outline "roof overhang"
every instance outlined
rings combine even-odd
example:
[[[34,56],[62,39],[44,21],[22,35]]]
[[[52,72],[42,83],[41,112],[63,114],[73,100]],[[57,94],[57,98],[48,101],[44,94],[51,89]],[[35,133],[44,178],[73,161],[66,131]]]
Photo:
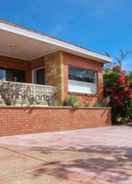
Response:
[[[69,43],[53,38],[46,35],[22,28],[12,24],[7,23],[3,21],[0,21],[0,55],[6,55],[4,56],[14,57],[26,60],[31,60],[57,51],[63,51],[80,56],[82,57],[91,59],[100,62],[104,63],[108,63],[112,61],[112,58],[93,52],[88,50]]]

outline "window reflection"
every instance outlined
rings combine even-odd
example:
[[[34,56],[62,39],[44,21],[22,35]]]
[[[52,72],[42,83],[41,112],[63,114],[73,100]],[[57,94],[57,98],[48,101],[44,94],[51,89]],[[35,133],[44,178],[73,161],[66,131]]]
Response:
[[[5,70],[1,69],[0,70],[0,80],[5,80],[6,73]]]
[[[19,82],[25,82],[25,71],[20,70],[8,69],[0,69],[0,80],[10,81]]]
[[[71,66],[69,68],[69,79],[72,80],[80,81],[85,82],[92,83],[96,83],[96,72],[91,70],[83,69]]]

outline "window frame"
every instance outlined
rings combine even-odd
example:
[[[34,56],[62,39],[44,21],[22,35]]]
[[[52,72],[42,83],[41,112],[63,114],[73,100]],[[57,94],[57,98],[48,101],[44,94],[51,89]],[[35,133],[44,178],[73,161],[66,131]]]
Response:
[[[25,82],[22,82],[18,81],[21,83],[25,83],[26,81],[26,71],[24,70],[19,69],[15,68],[6,68],[0,67],[0,70],[4,70],[5,71],[5,75],[3,79],[3,80],[0,79],[0,81],[6,81],[11,82],[16,82],[12,80],[7,80],[6,75],[7,70],[8,71],[15,72],[15,71],[19,72],[23,72],[24,76],[23,75],[24,79],[23,77],[24,81]]]
[[[98,71],[96,70],[94,70],[90,68],[85,68],[81,66],[74,65],[70,64],[68,64],[68,83],[67,81],[68,85],[67,83],[68,93],[71,94],[75,95],[79,95],[83,96],[81,95],[88,96],[97,96],[98,94],[99,89],[98,88]],[[74,67],[78,69],[90,70],[91,71],[95,72],[96,76],[96,80],[95,78],[96,84],[95,82],[96,88],[96,93],[89,93],[77,92],[73,91],[75,92],[69,91],[69,81],[72,79],[69,79],[69,73],[70,67]],[[85,83],[89,83],[91,82],[86,82],[74,80],[73,81]]]
[[[32,70],[32,82],[33,84],[37,84],[36,81],[35,77],[37,76],[35,76],[37,71],[43,69],[45,70],[45,67],[43,66],[39,66],[41,67],[37,67],[33,69]],[[45,85],[45,84],[46,83],[42,84]]]

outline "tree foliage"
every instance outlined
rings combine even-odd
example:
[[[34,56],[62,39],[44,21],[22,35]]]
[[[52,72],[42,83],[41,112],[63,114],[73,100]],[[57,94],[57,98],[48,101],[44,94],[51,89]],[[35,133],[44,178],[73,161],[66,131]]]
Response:
[[[128,74],[120,68],[122,67],[118,65],[116,65],[110,70],[105,71],[104,77],[105,91],[105,96],[110,98],[110,100],[109,104],[112,108],[112,116],[113,122],[124,122],[129,117],[132,112],[132,73]]]

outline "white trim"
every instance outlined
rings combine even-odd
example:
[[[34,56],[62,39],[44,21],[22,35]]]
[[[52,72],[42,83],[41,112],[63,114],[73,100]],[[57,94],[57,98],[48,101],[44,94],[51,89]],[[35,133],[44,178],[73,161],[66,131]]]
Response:
[[[44,69],[43,65],[42,67],[38,67],[32,70],[32,83],[36,84],[35,81],[35,72],[40,69]]]
[[[74,93],[87,94],[92,95],[96,95],[97,93],[97,82],[95,83],[84,82],[80,81],[72,80],[68,80],[68,92]]]
[[[82,48],[79,47],[56,39],[45,35],[34,32],[23,28],[17,27],[19,26],[12,25],[8,23],[6,23],[2,21],[0,21],[0,30],[3,30],[9,32],[14,33],[18,35],[26,37],[40,41],[41,41],[50,45],[56,46],[58,50],[61,50],[69,52],[83,57],[90,58],[96,60],[100,62],[107,63],[112,61],[112,58],[108,57],[104,55],[98,54],[94,52],[92,52],[86,49]]]

